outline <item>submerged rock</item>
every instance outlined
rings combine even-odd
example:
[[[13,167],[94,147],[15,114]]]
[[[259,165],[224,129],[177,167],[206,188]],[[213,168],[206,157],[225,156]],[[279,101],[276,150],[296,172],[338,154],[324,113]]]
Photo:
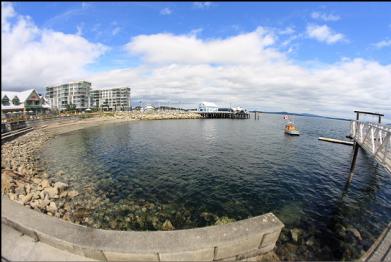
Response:
[[[64,191],[64,190],[68,188],[68,184],[61,182],[56,182],[54,185],[54,187],[58,188],[58,190],[60,193]]]
[[[216,220],[215,225],[219,225],[226,224],[236,221],[235,220],[227,217],[228,216],[222,216],[224,217],[220,217]]]
[[[68,195],[69,198],[72,198],[77,196],[78,195],[80,194],[76,191],[74,190],[70,191],[69,191],[67,195]]]
[[[170,220],[167,219],[167,221],[166,219],[162,226],[162,230],[166,231],[173,230],[175,229]]]
[[[362,239],[362,237],[360,233],[356,228],[349,226],[346,230],[351,232],[355,237],[361,241]]]
[[[298,242],[299,238],[301,234],[301,230],[297,228],[293,228],[295,229],[291,229],[290,231],[292,239],[296,242]]]

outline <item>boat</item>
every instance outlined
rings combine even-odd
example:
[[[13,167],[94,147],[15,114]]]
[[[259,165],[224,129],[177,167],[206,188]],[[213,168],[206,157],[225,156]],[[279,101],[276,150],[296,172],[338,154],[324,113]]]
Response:
[[[294,136],[299,136],[300,134],[299,130],[296,127],[292,122],[289,122],[289,123],[285,125],[285,129],[284,130],[285,134],[291,135]]]

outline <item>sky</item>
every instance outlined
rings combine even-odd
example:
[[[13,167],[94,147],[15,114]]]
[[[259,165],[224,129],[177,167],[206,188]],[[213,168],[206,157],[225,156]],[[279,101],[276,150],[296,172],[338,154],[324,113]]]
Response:
[[[381,2],[228,2],[2,2],[2,62],[2,90],[18,91],[33,88],[44,94],[47,86],[82,80],[91,81],[93,89],[97,89],[127,86],[131,88],[133,106],[145,104],[180,106],[190,108],[203,101],[213,102],[222,107],[237,106],[265,111],[283,111],[318,114],[328,116],[352,118],[354,110],[360,110],[384,113],[387,120],[391,121],[391,2]]]

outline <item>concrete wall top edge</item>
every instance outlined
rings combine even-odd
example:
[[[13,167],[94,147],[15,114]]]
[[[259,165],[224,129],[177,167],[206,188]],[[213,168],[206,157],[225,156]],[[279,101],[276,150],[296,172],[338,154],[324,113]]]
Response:
[[[120,231],[96,229],[70,223],[55,217],[52,217],[30,209],[10,200],[6,197],[2,195],[2,221],[11,225],[16,225],[30,232],[36,232],[38,236],[44,236],[47,241],[60,242],[68,244],[72,246],[79,246],[84,248],[125,253],[130,252],[146,253],[155,252],[176,252],[196,250],[210,248],[216,245],[216,243],[225,244],[240,241],[240,239],[247,239],[256,235],[262,235],[280,231],[284,226],[282,222],[275,216],[271,212],[266,214],[224,225],[212,226],[184,230],[164,231]]]

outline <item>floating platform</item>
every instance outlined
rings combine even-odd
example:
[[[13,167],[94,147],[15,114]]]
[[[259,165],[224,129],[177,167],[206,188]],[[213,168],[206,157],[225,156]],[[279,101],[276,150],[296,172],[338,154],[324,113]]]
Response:
[[[250,118],[250,114],[248,113],[244,113],[226,112],[195,112],[202,116],[204,118],[216,118],[235,119],[248,119]]]
[[[322,141],[334,143],[349,145],[353,146],[354,144],[354,142],[349,141],[341,140],[330,138],[322,137],[317,138]]]

